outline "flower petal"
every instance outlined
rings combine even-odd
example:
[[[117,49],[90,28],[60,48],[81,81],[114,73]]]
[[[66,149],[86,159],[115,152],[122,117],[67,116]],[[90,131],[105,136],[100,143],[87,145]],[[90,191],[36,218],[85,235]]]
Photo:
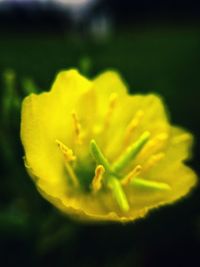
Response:
[[[35,176],[44,181],[51,186],[53,186],[56,191],[64,190],[66,186],[63,164],[63,158],[55,142],[57,139],[69,146],[72,146],[71,136],[73,135],[73,124],[71,116],[71,113],[76,103],[81,95],[91,88],[92,83],[83,77],[74,70],[66,71],[59,73],[53,85],[52,90],[48,93],[44,93],[37,95],[33,94],[25,98],[23,102],[22,109],[21,132],[21,137],[26,153],[26,160],[33,170]]]

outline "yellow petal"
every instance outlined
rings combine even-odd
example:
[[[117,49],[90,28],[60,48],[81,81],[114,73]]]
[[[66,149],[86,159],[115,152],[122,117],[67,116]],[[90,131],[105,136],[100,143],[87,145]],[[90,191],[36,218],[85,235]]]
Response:
[[[58,139],[71,148],[73,131],[73,124],[71,116],[71,112],[79,98],[84,93],[91,88],[92,83],[83,77],[76,71],[73,70],[59,73],[53,85],[52,90],[48,93],[44,93],[37,95],[32,94],[23,101],[22,109],[21,132],[21,137],[26,153],[26,159],[28,163],[34,171],[34,175],[40,179],[54,186],[55,191],[64,191],[66,186],[66,179],[62,160],[62,156],[58,148],[54,142]]]
[[[113,71],[109,71],[105,72],[94,79],[94,89],[97,93],[99,98],[99,100],[103,105],[103,100],[109,98],[107,97],[113,93],[116,93],[120,95],[120,96],[126,94],[127,92],[127,88],[124,82],[121,77],[117,72]]]

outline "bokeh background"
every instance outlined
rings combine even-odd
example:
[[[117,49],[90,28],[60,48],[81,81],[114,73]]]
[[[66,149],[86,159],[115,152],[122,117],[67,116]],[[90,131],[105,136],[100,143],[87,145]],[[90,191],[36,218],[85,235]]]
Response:
[[[38,92],[49,89],[55,75],[59,70],[75,67],[89,77],[93,77],[105,69],[117,69],[127,82],[132,93],[143,93],[154,92],[162,96],[170,112],[172,123],[182,126],[196,135],[193,150],[194,157],[187,163],[200,174],[200,22],[200,8],[192,1],[163,1],[149,0],[134,1],[122,0],[44,0],[39,1],[1,0],[0,5],[0,114],[0,215],[0,266],[84,266],[119,267],[178,266],[199,266],[200,236],[200,190],[199,185],[185,198],[174,204],[152,212],[146,219],[125,225],[112,224],[90,225],[75,222],[62,215],[40,196],[23,166],[23,150],[19,138],[21,100],[31,92]]]

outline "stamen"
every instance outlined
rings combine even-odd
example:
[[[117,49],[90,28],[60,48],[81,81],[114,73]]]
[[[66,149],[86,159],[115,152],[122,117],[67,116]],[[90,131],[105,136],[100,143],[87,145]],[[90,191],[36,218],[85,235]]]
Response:
[[[120,208],[123,212],[125,212],[129,211],[129,204],[126,196],[122,188],[119,180],[113,176],[110,176],[108,180],[108,186],[112,191],[113,195],[117,202]]]
[[[112,173],[110,165],[108,161],[105,157],[100,149],[96,143],[95,140],[91,140],[90,145],[90,149],[91,153],[97,164],[103,165],[103,166],[108,173]]]
[[[168,139],[168,134],[165,132],[158,134],[156,137],[158,141],[164,141]]]
[[[58,140],[56,140],[56,142],[59,148],[63,154],[64,158],[64,161],[65,167],[72,182],[76,187],[79,186],[79,182],[77,177],[73,169],[69,163],[70,161],[74,161],[76,158],[76,156],[74,156],[73,151],[66,146],[61,142]]]
[[[80,144],[82,143],[81,132],[81,125],[77,115],[75,111],[72,112],[72,117],[74,124],[75,133],[77,138],[77,143]]]
[[[94,192],[96,192],[100,190],[102,186],[102,184],[103,174],[105,173],[105,169],[104,169],[103,165],[98,165],[95,170],[95,175],[92,181],[92,188]]]
[[[191,136],[189,135],[191,134],[184,133],[186,134],[182,134],[177,136],[173,138],[173,141],[172,139],[173,144],[178,144],[182,142],[189,141]]]
[[[149,139],[150,135],[150,132],[147,131],[143,133],[135,143],[133,143],[119,159],[113,166],[113,168],[114,172],[119,173],[137,156]]]
[[[154,166],[161,160],[165,157],[165,153],[157,153],[159,154],[152,155],[147,161],[144,165],[143,167],[143,171],[147,171],[148,170]]]
[[[79,182],[77,177],[73,169],[69,163],[67,162],[65,162],[65,167],[67,171],[70,178],[71,178],[71,182],[72,181],[74,186],[77,187],[79,186]]]
[[[76,157],[73,153],[73,151],[63,144],[61,141],[57,140],[56,141],[56,142],[58,146],[63,154],[66,161],[68,162],[76,160]]]
[[[109,128],[112,117],[112,115],[117,103],[118,95],[117,93],[112,93],[109,100],[107,112],[106,111],[105,116],[103,124],[97,125],[96,124],[93,128],[93,132],[95,135],[99,135],[100,133],[104,132],[104,136],[107,132],[108,127]],[[104,138],[106,139],[105,136]]]
[[[141,165],[137,165],[130,173],[121,180],[121,184],[125,186],[129,184],[132,180],[132,179],[140,174],[142,169]]]
[[[131,121],[128,125],[125,132],[125,138],[124,140],[126,146],[127,144],[128,143],[133,132],[137,127],[139,124],[141,120],[144,115],[144,111],[140,110],[138,111],[137,111],[135,115]]]
[[[171,190],[171,188],[168,184],[160,182],[146,180],[141,178],[136,177],[138,178],[133,179],[131,182],[131,183],[133,186],[137,186],[139,188],[149,189],[153,190],[157,190],[166,191]]]
[[[157,151],[163,146],[165,142],[168,138],[168,134],[166,132],[162,132],[164,133],[161,133],[156,136],[151,140],[148,143],[145,147],[141,152],[140,156],[140,160],[141,160],[149,154],[151,153],[151,154]]]
[[[113,112],[116,106],[118,95],[117,93],[112,93],[110,96],[108,109],[106,114],[105,116],[104,129],[107,129],[109,127]]]

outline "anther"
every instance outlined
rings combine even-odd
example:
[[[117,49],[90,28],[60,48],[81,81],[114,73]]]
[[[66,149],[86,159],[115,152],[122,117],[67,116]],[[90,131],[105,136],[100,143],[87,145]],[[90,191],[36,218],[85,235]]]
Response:
[[[92,181],[92,188],[94,192],[96,192],[100,190],[102,186],[103,173],[104,175],[105,171],[105,167],[104,169],[103,165],[98,165],[95,170],[95,175]]]
[[[79,182],[77,177],[71,165],[70,166],[70,162],[75,160],[76,158],[73,153],[73,151],[66,146],[61,142],[58,140],[56,140],[56,142],[59,148],[63,154],[64,158],[64,164],[67,172],[74,186],[79,186]]]
[[[159,153],[151,156],[150,157],[144,165],[143,167],[143,171],[146,171],[153,167],[161,160],[165,157],[165,153]]]
[[[107,128],[109,126],[113,112],[116,106],[117,100],[118,98],[118,94],[116,93],[112,93],[110,96],[109,102],[108,109],[105,116],[104,128]]]
[[[148,156],[149,153],[154,153],[158,151],[158,150],[162,148],[168,138],[169,137],[167,133],[163,132],[164,133],[161,133],[154,137],[153,139],[149,140],[148,144],[145,147],[142,151],[140,155],[140,159],[142,159],[147,156]]]
[[[138,138],[138,140],[130,146],[128,148],[126,151],[113,166],[113,168],[114,172],[119,173],[137,156],[149,139],[150,135],[150,132],[146,131]]]
[[[141,165],[137,165],[131,172],[126,175],[128,176],[126,176],[121,180],[121,184],[125,186],[129,184],[133,179],[141,173],[142,169]]]
[[[57,140],[56,141],[56,142],[58,146],[63,154],[65,159],[67,162],[73,161],[77,158],[76,157],[73,153],[73,151],[63,144],[61,141]]]
[[[81,132],[81,125],[77,115],[75,111],[72,112],[72,117],[74,125],[74,128],[77,139],[77,143],[80,144],[82,143]]]
[[[110,95],[109,104],[109,108],[113,109],[114,108],[116,104],[116,100],[118,99],[118,94],[117,93],[113,93]]]
[[[171,188],[168,184],[161,182],[147,180],[140,178],[137,177],[131,181],[131,185],[132,185],[139,188],[143,189],[147,189],[159,191],[167,191],[171,190]]]
[[[156,136],[156,139],[160,141],[164,141],[168,139],[168,134],[165,132],[161,133]]]
[[[125,132],[125,137],[124,141],[126,145],[129,141],[132,134],[139,124],[141,120],[144,115],[144,111],[142,110],[138,110],[140,111],[137,111],[135,115],[131,121],[128,125]]]
[[[172,139],[173,144],[178,144],[182,142],[186,142],[190,140],[191,136],[190,134],[186,133],[184,134],[182,134],[177,136]]]

